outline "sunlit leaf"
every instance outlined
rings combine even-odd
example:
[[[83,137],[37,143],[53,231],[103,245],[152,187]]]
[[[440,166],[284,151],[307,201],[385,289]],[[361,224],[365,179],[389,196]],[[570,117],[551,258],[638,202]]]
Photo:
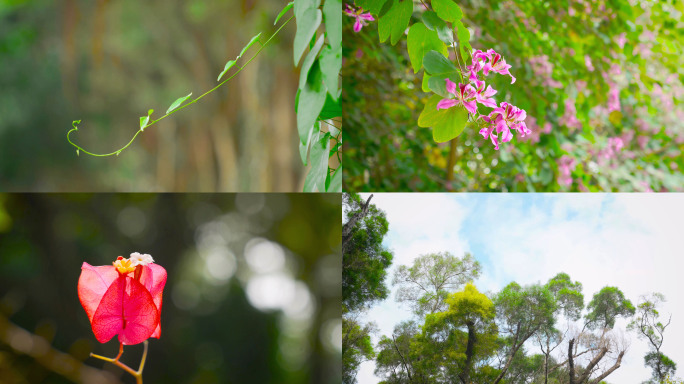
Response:
[[[407,44],[407,48],[411,65],[416,74],[423,66],[423,58],[427,52],[435,50],[445,55],[448,53],[447,47],[439,38],[436,32],[428,29],[426,27],[423,23],[417,22],[412,25],[408,31]]]
[[[226,63],[226,64],[223,71],[220,74],[217,79],[217,81],[221,81],[220,80],[227,72],[229,70],[236,64],[236,62],[235,60],[231,60]]]
[[[168,114],[172,111],[176,109],[186,100],[193,94],[191,93],[186,96],[182,97],[181,97],[174,101],[168,109],[167,108],[166,114]]]
[[[283,15],[293,7],[294,3],[295,2],[289,2],[278,15],[275,20],[273,24],[274,25],[276,25],[278,21],[282,18]]]
[[[243,56],[242,55],[256,42],[257,42],[262,33],[260,32],[251,39],[243,48],[238,56],[238,58]]]

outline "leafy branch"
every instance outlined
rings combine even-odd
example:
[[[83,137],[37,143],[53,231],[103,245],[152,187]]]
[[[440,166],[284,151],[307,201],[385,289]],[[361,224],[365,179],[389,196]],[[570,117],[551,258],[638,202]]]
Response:
[[[214,87],[191,101],[183,105],[183,104],[192,94],[179,98],[173,102],[164,115],[154,120],[150,121],[150,117],[155,110],[149,109],[147,116],[140,117],[140,128],[126,144],[118,150],[108,153],[99,154],[88,151],[72,141],[70,136],[74,131],[78,131],[78,125],[82,120],[76,120],[72,122],[72,129],[67,132],[67,139],[71,145],[75,147],[78,156],[80,152],[97,157],[118,156],[123,150],[127,149],[144,130],[171,115],[195,103],[207,95],[213,92],[236,76],[251,62],[257,57],[260,53],[271,41],[294,17],[294,15],[286,20],[263,44],[259,39],[262,33],[255,35],[242,49],[239,55],[233,60],[228,61],[217,79],[218,82],[230,69],[236,66],[238,60],[246,53],[249,48],[258,43],[260,46],[254,55],[242,65],[237,65],[237,70],[231,75]],[[283,15],[293,7],[293,3],[289,2],[286,6],[275,19],[274,26],[281,19]]]

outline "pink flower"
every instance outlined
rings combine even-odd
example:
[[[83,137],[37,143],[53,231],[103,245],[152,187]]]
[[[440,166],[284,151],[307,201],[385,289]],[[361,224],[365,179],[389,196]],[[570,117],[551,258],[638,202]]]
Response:
[[[525,111],[505,102],[501,102],[501,107],[496,108],[487,116],[480,117],[490,125],[482,128],[479,133],[486,139],[489,138],[494,145],[497,151],[499,148],[499,139],[498,134],[501,134],[501,143],[509,142],[512,138],[511,129],[517,130],[521,137],[524,137],[531,132],[527,127],[524,121],[527,115]],[[496,129],[496,135],[494,132]]]
[[[446,80],[446,90],[455,96],[455,99],[443,99],[437,103],[437,109],[447,109],[457,105],[463,105],[470,114],[477,114],[477,105],[475,100],[476,96],[476,92],[472,85],[458,83],[459,91],[456,90],[456,84],[447,78]]]
[[[489,49],[486,54],[490,60],[484,65],[483,70],[484,75],[487,76],[490,71],[492,71],[504,75],[509,75],[512,79],[511,84],[513,84],[516,80],[508,70],[512,66],[507,64],[500,54],[496,53],[493,49]]]
[[[614,111],[619,111],[621,108],[619,97],[619,90],[616,85],[611,83],[608,95],[608,103],[607,107],[609,112]]]
[[[167,278],[166,269],[154,263],[151,256],[132,253],[130,260],[119,256],[112,266],[92,266],[84,262],[78,284],[78,295],[89,319],[96,339],[103,344],[117,335],[121,344],[126,345],[138,344],[151,337],[159,338],[161,333],[160,316],[162,305],[162,294]]]
[[[490,84],[485,91],[485,85],[484,81],[475,80],[474,85],[475,83],[476,96],[475,94],[476,101],[488,107],[494,108],[498,106],[495,101],[496,100],[489,98],[498,92],[492,88]]]
[[[594,70],[594,68],[591,59],[589,55],[585,55],[585,66],[587,67],[588,71],[593,72]]]
[[[559,123],[568,127],[572,129],[578,129],[582,127],[581,122],[577,119],[576,114],[576,110],[574,102],[570,99],[566,99],[565,104],[565,110],[564,115],[560,119]]]
[[[616,37],[616,42],[620,48],[622,50],[627,41],[625,32],[624,32]]]
[[[575,159],[567,155],[563,155],[558,161],[559,173],[557,181],[562,186],[569,186],[572,184],[573,180],[571,176],[571,173],[577,165]]]
[[[363,9],[359,8],[355,10],[347,3],[345,8],[344,13],[351,17],[355,17],[356,21],[353,28],[354,32],[359,32],[363,26],[366,26],[368,21],[374,21],[374,19],[370,12],[363,13]]]

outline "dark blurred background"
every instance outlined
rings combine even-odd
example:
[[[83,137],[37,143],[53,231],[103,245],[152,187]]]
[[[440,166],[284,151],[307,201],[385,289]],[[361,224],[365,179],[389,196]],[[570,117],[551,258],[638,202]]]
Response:
[[[273,21],[286,2],[279,0],[145,0],[0,0],[0,191],[299,191],[303,186],[304,169],[299,158],[294,106],[298,74],[293,64],[292,47],[295,25],[293,19],[257,58],[232,80],[197,103],[148,128],[118,157],[96,158],[80,154],[65,139],[73,120],[83,120],[72,139],[88,151],[96,153],[111,153],[124,146],[139,128],[139,117],[154,109],[153,118],[162,116],[173,101],[192,92],[194,98],[213,87],[226,62],[235,58],[250,39],[260,31],[264,42],[275,30]],[[257,51],[256,44],[239,63],[243,63]],[[291,10],[280,23],[291,16]]]
[[[119,255],[126,257],[132,252],[150,253],[168,272],[161,317],[161,339],[150,339],[150,349],[143,375],[144,383],[341,383],[341,211],[339,194],[220,194],[125,194],[65,195],[43,194],[0,195],[0,383],[136,382],[133,377],[109,363],[89,357],[90,352],[114,358],[119,348],[116,338],[103,345],[95,340],[87,317],[76,296],[81,264],[108,265]],[[122,361],[137,370],[143,344],[125,347]]]

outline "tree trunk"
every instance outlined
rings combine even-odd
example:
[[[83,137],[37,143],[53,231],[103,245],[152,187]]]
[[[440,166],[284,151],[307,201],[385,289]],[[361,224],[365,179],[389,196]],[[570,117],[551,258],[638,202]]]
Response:
[[[366,202],[362,206],[362,210],[356,213],[344,224],[342,232],[342,249],[344,253],[347,246],[348,242],[352,235],[352,230],[357,222],[361,219],[367,215],[371,198],[372,200],[373,195],[371,194]]]
[[[474,323],[475,322],[469,321],[466,324],[468,328],[468,338],[466,350],[466,360],[464,369],[461,375],[461,380],[463,384],[469,384],[469,377],[473,362],[474,352],[474,346],[476,342],[476,335]]]
[[[570,339],[568,349],[568,354],[569,376],[569,384],[576,384],[575,379],[575,371],[573,357],[573,346],[575,341],[574,337],[573,339]]]

